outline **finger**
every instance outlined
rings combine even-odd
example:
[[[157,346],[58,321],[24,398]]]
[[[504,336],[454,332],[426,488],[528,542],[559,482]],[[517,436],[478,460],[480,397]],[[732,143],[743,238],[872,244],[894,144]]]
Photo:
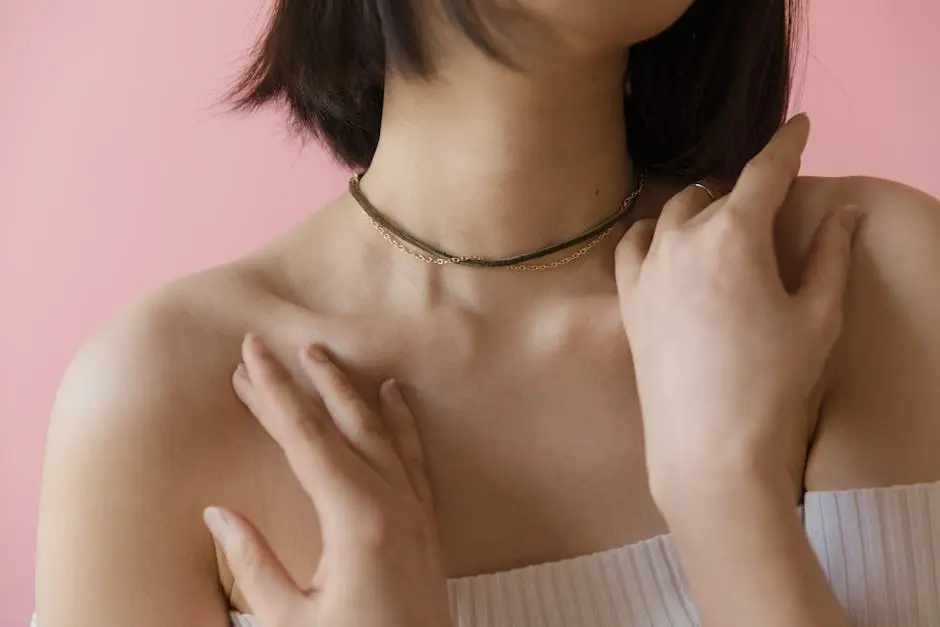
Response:
[[[242,346],[243,363],[236,369],[233,381],[237,393],[276,440],[280,441],[296,434],[295,429],[302,428],[324,436],[336,431],[334,423],[322,412],[314,411],[314,399],[300,390],[285,367],[271,353],[259,336],[250,333],[245,336]],[[283,414],[290,414],[291,421],[274,420],[275,417],[284,418]]]
[[[678,228],[700,213],[717,200],[717,184],[702,181],[688,186],[675,195],[664,205],[657,222],[657,234],[662,229],[666,230]],[[653,245],[655,246],[655,236]]]
[[[848,207],[829,214],[815,234],[804,270],[802,283],[796,295],[814,315],[828,327],[837,327],[842,315],[842,305],[851,265],[853,238],[859,226],[861,215],[855,207]]]
[[[303,600],[306,594],[297,586],[264,537],[254,526],[240,516],[226,509],[211,507],[205,509],[203,515],[205,523],[218,544],[233,575],[234,580],[254,614],[265,624],[275,624],[279,617],[284,615],[285,609]]]
[[[617,284],[621,286],[634,283],[638,277],[642,266],[648,254],[656,228],[656,222],[653,218],[638,220],[631,225],[618,244],[615,251]]]
[[[755,219],[758,224],[767,227],[761,232],[772,238],[773,221],[779,208],[783,205],[791,186],[798,175],[801,165],[802,154],[807,144],[810,128],[809,119],[804,113],[790,119],[775,135],[762,151],[747,164],[728,198],[727,209],[740,212]]]
[[[415,419],[402,394],[399,386],[392,378],[383,383],[380,389],[380,400],[382,407],[382,414],[393,441],[410,484],[421,502],[433,513],[432,493],[427,473],[426,459]]]
[[[302,365],[316,387],[327,410],[353,449],[387,481],[400,484],[407,482],[407,477],[397,456],[392,442],[379,417],[371,410],[344,373],[331,359],[322,347],[312,346],[303,352]]]
[[[237,369],[233,379],[234,387],[240,398],[282,449],[293,473],[313,501],[325,526],[334,506],[341,506],[347,498],[357,492],[365,467],[353,452],[330,418],[315,408],[314,401],[296,387],[287,371],[267,350],[259,337],[248,334],[243,345],[244,368]]]

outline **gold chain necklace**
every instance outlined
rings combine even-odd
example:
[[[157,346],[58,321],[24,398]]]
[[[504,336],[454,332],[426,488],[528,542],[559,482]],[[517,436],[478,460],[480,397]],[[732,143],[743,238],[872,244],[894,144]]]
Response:
[[[350,179],[349,185],[350,193],[360,206],[371,225],[393,246],[412,257],[425,263],[437,265],[459,265],[494,268],[499,267],[517,271],[530,271],[549,270],[568,265],[583,257],[610,235],[622,219],[629,215],[644,187],[644,177],[640,175],[635,189],[625,198],[616,212],[598,224],[579,235],[559,243],[548,246],[533,252],[504,259],[494,259],[472,256],[457,256],[441,251],[426,243],[396,225],[383,215],[368,201],[360,187],[361,174],[357,174]],[[582,243],[578,249],[564,257],[549,262],[535,263],[530,262],[575,246]]]

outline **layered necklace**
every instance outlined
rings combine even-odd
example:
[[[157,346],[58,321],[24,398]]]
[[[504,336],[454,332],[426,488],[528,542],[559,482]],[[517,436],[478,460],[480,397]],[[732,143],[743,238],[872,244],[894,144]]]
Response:
[[[390,244],[414,258],[429,264],[470,266],[486,268],[505,268],[517,271],[532,271],[549,270],[568,265],[585,256],[613,232],[619,222],[631,213],[644,187],[644,178],[642,174],[638,176],[635,188],[627,195],[614,213],[589,229],[571,238],[528,253],[506,258],[489,258],[477,256],[453,255],[426,243],[393,222],[372,205],[360,187],[361,174],[356,174],[349,180],[349,190],[371,224]],[[575,247],[574,251],[563,257],[545,263],[538,260]]]

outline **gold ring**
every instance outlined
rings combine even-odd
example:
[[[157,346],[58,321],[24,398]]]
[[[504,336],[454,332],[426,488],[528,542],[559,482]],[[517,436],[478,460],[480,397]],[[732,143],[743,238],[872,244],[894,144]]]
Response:
[[[704,183],[704,182],[700,181],[693,184],[693,186],[701,189],[705,191],[705,192],[709,197],[712,202],[716,202],[717,198],[710,188]]]

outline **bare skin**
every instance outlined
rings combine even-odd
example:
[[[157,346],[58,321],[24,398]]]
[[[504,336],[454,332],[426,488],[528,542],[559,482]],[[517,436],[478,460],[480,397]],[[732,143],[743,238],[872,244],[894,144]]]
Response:
[[[230,383],[244,333],[257,332],[302,382],[297,349],[316,341],[328,346],[367,397],[389,376],[401,382],[425,442],[447,574],[452,577],[502,570],[629,544],[667,530],[646,487],[639,406],[613,278],[613,250],[626,225],[579,264],[550,273],[534,274],[427,266],[392,248],[372,230],[348,196],[343,196],[283,237],[242,260],[177,281],[142,298],[94,336],[78,354],[59,393],[49,438],[41,517],[37,603],[44,627],[114,624],[160,625],[170,611],[201,627],[226,626],[228,605],[249,612],[201,521],[204,506],[224,502],[255,522],[298,581],[313,575],[320,551],[312,507],[277,446],[236,398]],[[443,75],[475,80],[399,87],[387,104],[387,127],[364,189],[396,219],[445,249],[485,255],[512,255],[576,233],[610,211],[631,185],[616,92],[623,54],[584,52],[580,40],[570,50],[553,47],[526,77],[511,76],[470,53],[456,54]],[[809,406],[806,441],[792,450],[793,468],[806,468],[805,482],[795,481],[794,492],[940,481],[940,393],[934,383],[940,371],[940,288],[930,290],[940,275],[940,203],[911,189],[872,179],[800,179],[778,219],[777,246],[784,280],[798,278],[812,235],[827,211],[852,202],[866,214],[847,298],[845,332]],[[683,183],[653,179],[637,208],[637,216],[654,216]],[[648,28],[665,27],[663,15],[649,15]]]
[[[817,233],[797,290],[787,290],[780,279],[774,247],[774,219],[795,178],[810,129],[806,116],[795,116],[745,169],[731,193],[716,202],[710,190],[693,184],[668,201],[658,218],[636,221],[617,246],[615,273],[624,326],[633,356],[651,494],[670,528],[703,625],[846,626],[847,620],[793,511],[794,481],[784,442],[805,441],[806,421],[792,420],[816,385],[841,330],[843,300],[860,213],[852,206],[831,212]],[[278,444],[317,509],[323,550],[313,582],[294,582],[252,524],[231,510],[207,508],[205,519],[256,619],[265,625],[345,624],[412,627],[450,624],[446,586],[431,494],[414,419],[392,379],[380,386],[380,413],[370,408],[324,351],[315,345],[301,350],[300,363],[323,400],[320,408],[267,353],[258,337],[249,334],[243,345],[243,360],[232,377],[235,392]],[[774,364],[776,377],[765,377],[766,364]]]
[[[82,420],[57,420],[50,435],[50,458],[79,471],[66,477],[47,469],[42,548],[59,556],[75,533],[91,541],[68,551],[77,564],[100,564],[116,573],[133,573],[151,607],[191,608],[208,621],[193,624],[222,624],[230,579],[200,521],[201,507],[218,501],[232,505],[258,524],[299,581],[313,574],[319,552],[312,509],[277,448],[235,397],[229,383],[244,332],[252,328],[267,338],[288,365],[301,345],[321,340],[355,371],[364,394],[392,375],[404,382],[425,437],[448,575],[453,577],[511,568],[623,545],[666,531],[648,491],[642,457],[641,426],[631,368],[611,274],[612,252],[605,249],[574,270],[597,283],[578,294],[550,297],[536,311],[527,310],[507,294],[486,314],[442,303],[417,312],[393,307],[390,299],[338,294],[315,305],[287,286],[279,266],[298,251],[295,242],[311,242],[325,268],[332,260],[323,250],[338,242],[325,225],[352,215],[342,200],[257,257],[183,280],[142,300],[85,346],[65,382],[56,413],[81,411]],[[820,411],[818,403],[806,410],[820,417],[820,431],[808,461],[807,489],[836,489],[933,481],[940,478],[940,463],[930,451],[938,440],[938,400],[930,387],[909,380],[931,376],[921,350],[893,357],[901,348],[883,336],[896,333],[899,342],[912,331],[900,321],[865,327],[876,313],[891,309],[874,272],[878,244],[900,234],[874,230],[896,216],[862,204],[869,213],[852,282],[841,355],[865,354],[870,366],[837,359],[819,391],[834,400]],[[808,243],[796,223],[814,224],[819,209],[839,202],[811,196],[836,195],[858,201],[860,188],[873,187],[872,194],[897,192],[880,181],[805,181],[782,216],[780,243],[782,268],[797,268]],[[362,292],[380,295],[390,278],[334,266],[326,283],[368,284]],[[67,534],[55,509],[85,513]],[[385,262],[403,261],[408,271],[429,272],[426,268],[389,254]],[[115,499],[138,493],[141,499],[114,510]],[[876,382],[886,400],[875,404],[868,398]],[[898,369],[884,373],[878,363],[892,357]],[[127,419],[121,409],[150,408]],[[74,444],[92,441],[95,447],[77,452]],[[233,606],[248,612],[236,591]],[[803,464],[802,451],[796,450],[793,463]],[[40,576],[54,583],[56,575],[40,571]],[[527,277],[515,277],[522,292]]]

